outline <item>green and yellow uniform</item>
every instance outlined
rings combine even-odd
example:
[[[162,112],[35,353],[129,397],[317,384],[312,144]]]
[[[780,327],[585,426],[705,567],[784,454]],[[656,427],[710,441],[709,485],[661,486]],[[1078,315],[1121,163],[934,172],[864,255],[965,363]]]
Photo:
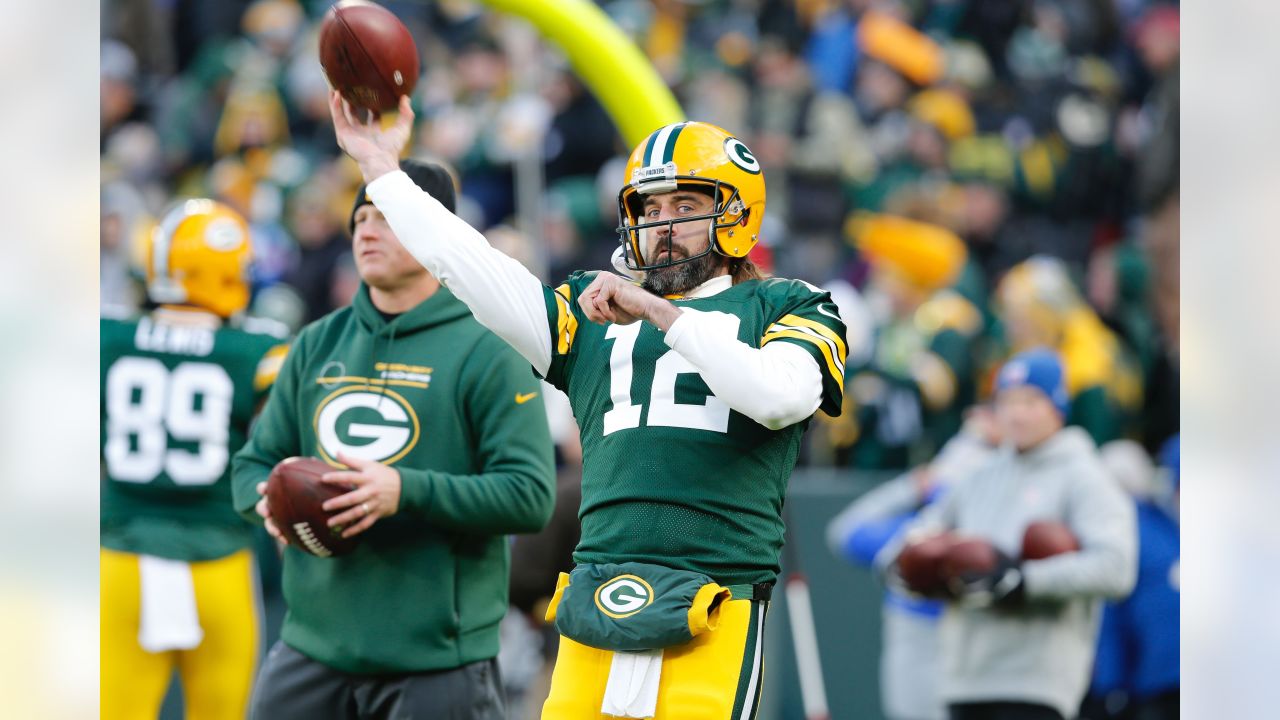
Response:
[[[244,444],[251,419],[270,388],[288,350],[275,326],[251,320],[236,326],[199,311],[161,309],[133,319],[101,319],[101,588],[102,656],[102,706],[106,717],[156,717],[173,671],[180,672],[190,717],[234,717],[244,714],[259,646],[256,580],[250,549],[254,528],[237,515],[231,505],[230,458]],[[192,647],[141,646],[144,608],[165,600],[153,596],[167,591],[147,585],[148,568],[155,558],[186,564],[189,569],[201,639]]]
[[[751,713],[759,690],[759,646],[765,602],[752,596],[752,584],[775,581],[783,539],[782,503],[808,419],[774,431],[732,409],[713,394],[692,365],[664,342],[664,333],[648,322],[599,325],[586,320],[577,301],[596,273],[576,273],[558,288],[544,290],[553,352],[547,380],[568,394],[580,427],[583,450],[582,537],[573,558],[579,563],[640,562],[699,572],[734,590],[734,599],[724,604],[718,630],[665,650],[657,718],[738,717],[745,706]],[[754,348],[775,342],[792,343],[811,353],[823,375],[822,409],[838,413],[843,392],[845,329],[828,294],[799,281],[747,280],[706,298],[669,298],[677,306],[737,318],[737,339]],[[544,717],[598,717],[613,653],[563,639]]]

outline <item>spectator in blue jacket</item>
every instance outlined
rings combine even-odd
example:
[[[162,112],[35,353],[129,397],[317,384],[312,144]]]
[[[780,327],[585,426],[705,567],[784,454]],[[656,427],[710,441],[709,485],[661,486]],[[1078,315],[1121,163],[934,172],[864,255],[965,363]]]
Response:
[[[1163,445],[1159,458],[1162,472],[1153,486],[1135,494],[1139,543],[1139,569],[1135,590],[1125,601],[1105,606],[1089,700],[1081,714],[1090,720],[1174,720],[1179,717],[1180,693],[1180,530],[1178,515],[1180,484],[1180,435],[1175,435]]]

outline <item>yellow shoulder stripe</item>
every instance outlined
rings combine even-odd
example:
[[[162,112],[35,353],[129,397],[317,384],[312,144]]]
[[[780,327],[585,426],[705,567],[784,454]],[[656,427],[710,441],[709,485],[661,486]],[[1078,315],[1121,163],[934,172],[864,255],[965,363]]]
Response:
[[[820,338],[797,329],[781,329],[766,333],[761,342],[761,347],[774,340],[784,339],[791,339],[802,340],[816,346],[821,352],[826,362],[828,373],[836,383],[842,394],[844,389],[844,376],[843,363],[837,361],[834,355],[831,343]]]
[[[847,349],[844,339],[838,333],[822,323],[789,313],[777,321],[775,325],[810,328],[829,339],[834,343],[839,355],[842,365],[847,355]]]
[[[273,347],[264,354],[259,363],[255,372],[254,383],[255,391],[263,391],[274,383],[282,367],[289,349],[289,344],[281,344]]]
[[[560,355],[567,354],[572,346],[578,325],[578,321],[572,311],[570,301],[570,290],[567,283],[556,288],[555,293],[558,309],[556,334],[557,342],[556,353]]]

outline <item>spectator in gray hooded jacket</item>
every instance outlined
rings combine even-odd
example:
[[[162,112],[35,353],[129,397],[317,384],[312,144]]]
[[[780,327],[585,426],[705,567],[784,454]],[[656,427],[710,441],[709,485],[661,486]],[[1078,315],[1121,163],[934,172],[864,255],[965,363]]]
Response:
[[[996,418],[1005,442],[989,461],[954,485],[951,492],[927,508],[903,536],[908,542],[943,531],[985,538],[996,548],[1000,560],[992,572],[964,578],[940,623],[941,695],[951,720],[1060,720],[1074,715],[1088,686],[1103,598],[1121,598],[1131,591],[1136,577],[1136,532],[1133,505],[1106,472],[1091,437],[1078,427],[1063,427],[1068,403],[1061,360],[1049,350],[1032,350],[1013,357],[1001,370],[996,382]],[[1081,550],[1039,560],[1019,561],[1025,527],[1039,519],[1063,522],[1077,538]],[[876,560],[892,570],[902,542],[888,545]]]

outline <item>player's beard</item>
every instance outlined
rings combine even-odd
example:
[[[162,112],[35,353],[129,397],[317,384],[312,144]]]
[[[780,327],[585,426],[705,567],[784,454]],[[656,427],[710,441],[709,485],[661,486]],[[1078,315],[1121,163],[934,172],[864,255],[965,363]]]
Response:
[[[721,267],[721,258],[714,252],[709,252],[697,258],[659,269],[648,271],[642,284],[642,288],[660,296],[682,294],[700,285],[713,277]]]

